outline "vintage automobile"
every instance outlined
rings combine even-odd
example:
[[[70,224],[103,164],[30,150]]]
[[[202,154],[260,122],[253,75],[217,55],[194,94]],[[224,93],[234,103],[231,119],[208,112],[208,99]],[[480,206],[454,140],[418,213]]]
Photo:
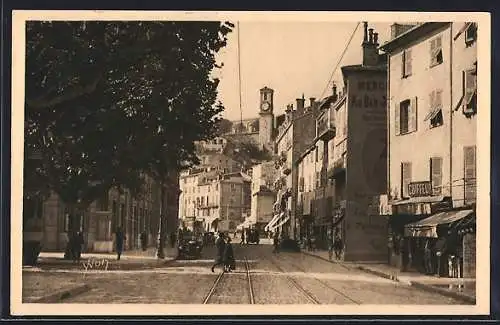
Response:
[[[177,259],[187,259],[191,258],[195,259],[200,258],[202,254],[203,244],[202,240],[193,235],[184,236],[179,242],[178,249],[178,254]]]
[[[247,243],[251,244],[249,243],[259,244],[260,240],[259,234],[257,230],[253,229],[252,229],[248,231],[247,236]]]

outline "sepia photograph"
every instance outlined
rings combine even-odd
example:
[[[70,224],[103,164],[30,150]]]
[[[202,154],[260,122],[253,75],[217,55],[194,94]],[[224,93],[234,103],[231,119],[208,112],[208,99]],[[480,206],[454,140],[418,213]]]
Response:
[[[204,12],[30,11],[13,11],[11,301],[11,314],[83,314],[87,315],[298,314],[476,314],[489,312],[490,263],[489,194],[490,164],[490,17],[486,13],[280,12]]]

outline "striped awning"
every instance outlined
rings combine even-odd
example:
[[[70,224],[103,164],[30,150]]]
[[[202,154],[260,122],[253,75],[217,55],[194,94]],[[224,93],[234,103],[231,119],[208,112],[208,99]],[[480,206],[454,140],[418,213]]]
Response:
[[[475,211],[472,210],[456,210],[452,211],[440,212],[429,217],[413,223],[406,225],[404,230],[405,236],[410,237],[431,237],[438,238],[437,230],[438,226],[445,225],[450,225],[470,215]]]

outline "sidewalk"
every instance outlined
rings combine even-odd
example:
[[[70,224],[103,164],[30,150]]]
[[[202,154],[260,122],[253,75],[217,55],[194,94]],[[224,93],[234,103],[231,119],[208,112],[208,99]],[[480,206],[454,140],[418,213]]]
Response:
[[[307,251],[303,250],[301,253],[312,256],[334,263],[339,263],[348,268],[361,270],[374,275],[395,281],[407,284],[426,291],[437,293],[454,298],[466,301],[475,304],[476,296],[476,280],[473,278],[455,278],[437,277],[414,272],[402,272],[397,268],[384,263],[368,261],[352,262],[346,262],[334,260],[330,261],[328,251]]]
[[[165,255],[165,259],[158,259],[156,255],[156,248],[150,247],[147,251],[137,250],[130,250],[124,251],[118,262],[116,253],[82,253],[81,259],[79,263],[64,259],[64,252],[41,252],[38,259],[37,268],[42,269],[71,269],[97,266],[102,267],[106,266],[108,270],[130,270],[164,266],[175,259],[177,254],[177,249],[169,247],[164,248]]]

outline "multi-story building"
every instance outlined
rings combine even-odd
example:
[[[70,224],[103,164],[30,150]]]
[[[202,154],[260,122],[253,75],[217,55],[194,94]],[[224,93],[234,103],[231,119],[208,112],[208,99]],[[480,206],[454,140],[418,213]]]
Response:
[[[84,238],[84,251],[91,252],[111,252],[114,248],[114,234],[117,227],[121,227],[127,236],[124,248],[133,249],[140,247],[139,234],[143,231],[147,231],[150,245],[154,245],[159,231],[160,205],[160,194],[159,185],[150,177],[145,178],[145,192],[142,198],[134,198],[128,190],[120,191],[113,189],[91,204],[85,211],[71,217],[68,208],[55,192],[45,201],[37,201],[25,200],[23,209],[24,231],[24,240],[33,240],[40,241],[45,251],[60,251],[65,249],[68,241],[68,232],[75,229],[83,232]],[[171,216],[167,213],[166,220],[168,224],[167,228],[176,230],[175,219],[170,221]],[[170,205],[175,199],[168,201]]]
[[[476,27],[474,23],[441,22],[419,24],[399,34],[381,47],[388,54],[389,106],[389,127],[388,194],[392,209],[391,227],[393,242],[415,256],[420,252],[425,239],[446,236],[447,230],[453,233],[454,226],[473,223],[475,219],[476,137]],[[464,256],[464,273],[472,274],[475,266],[475,245],[474,234],[467,234],[457,241]],[[401,264],[406,256],[393,246],[390,262],[394,264]],[[417,268],[418,261],[409,259],[408,266]]]
[[[299,224],[299,220],[296,215],[298,191],[298,171],[297,164],[302,154],[311,143],[315,136],[315,118],[317,111],[318,104],[314,98],[310,98],[310,105],[306,108],[304,96],[303,97],[296,100],[296,109],[293,109],[293,105],[288,105],[283,122],[279,125],[275,142],[275,152],[278,158],[278,162],[279,173],[277,182],[278,186],[276,208],[275,215],[266,228],[270,230],[277,230],[286,237],[293,239],[298,239]]]
[[[255,226],[256,229],[260,231],[264,230],[265,225],[270,222],[273,216],[273,206],[276,197],[276,193],[274,190],[274,185],[277,175],[277,171],[276,164],[272,161],[268,162],[265,162],[255,166],[252,168],[251,209],[250,219],[246,220],[246,224],[250,226]]]
[[[180,188],[182,192],[179,199],[179,218],[187,229],[196,229],[200,231],[216,231],[221,228],[220,221],[224,220],[228,223],[225,227],[232,231],[236,229],[236,226],[242,222],[243,215],[250,213],[250,190],[251,180],[249,176],[240,172],[230,173],[225,173],[215,170],[209,171],[202,169],[190,169],[182,173],[180,177]]]
[[[323,202],[316,197],[316,205],[326,207],[318,213],[323,213],[324,226],[334,228],[329,230],[340,235],[344,244],[343,260],[387,260],[386,220],[373,213],[370,209],[374,197],[386,192],[386,147],[387,143],[386,106],[386,81],[387,75],[385,57],[379,54],[378,45],[378,34],[364,22],[364,38],[362,44],[363,57],[362,64],[343,66],[342,71],[344,85],[342,93],[338,95],[323,109],[323,113],[318,120],[318,129],[324,129],[323,153],[324,157],[323,169],[326,173],[329,180],[333,181],[333,185],[327,181],[323,181],[323,188],[317,192],[323,193]],[[332,127],[325,127],[335,120],[333,131],[329,131]],[[334,196],[334,200],[327,198],[332,192]],[[334,137],[328,136],[333,133]]]

